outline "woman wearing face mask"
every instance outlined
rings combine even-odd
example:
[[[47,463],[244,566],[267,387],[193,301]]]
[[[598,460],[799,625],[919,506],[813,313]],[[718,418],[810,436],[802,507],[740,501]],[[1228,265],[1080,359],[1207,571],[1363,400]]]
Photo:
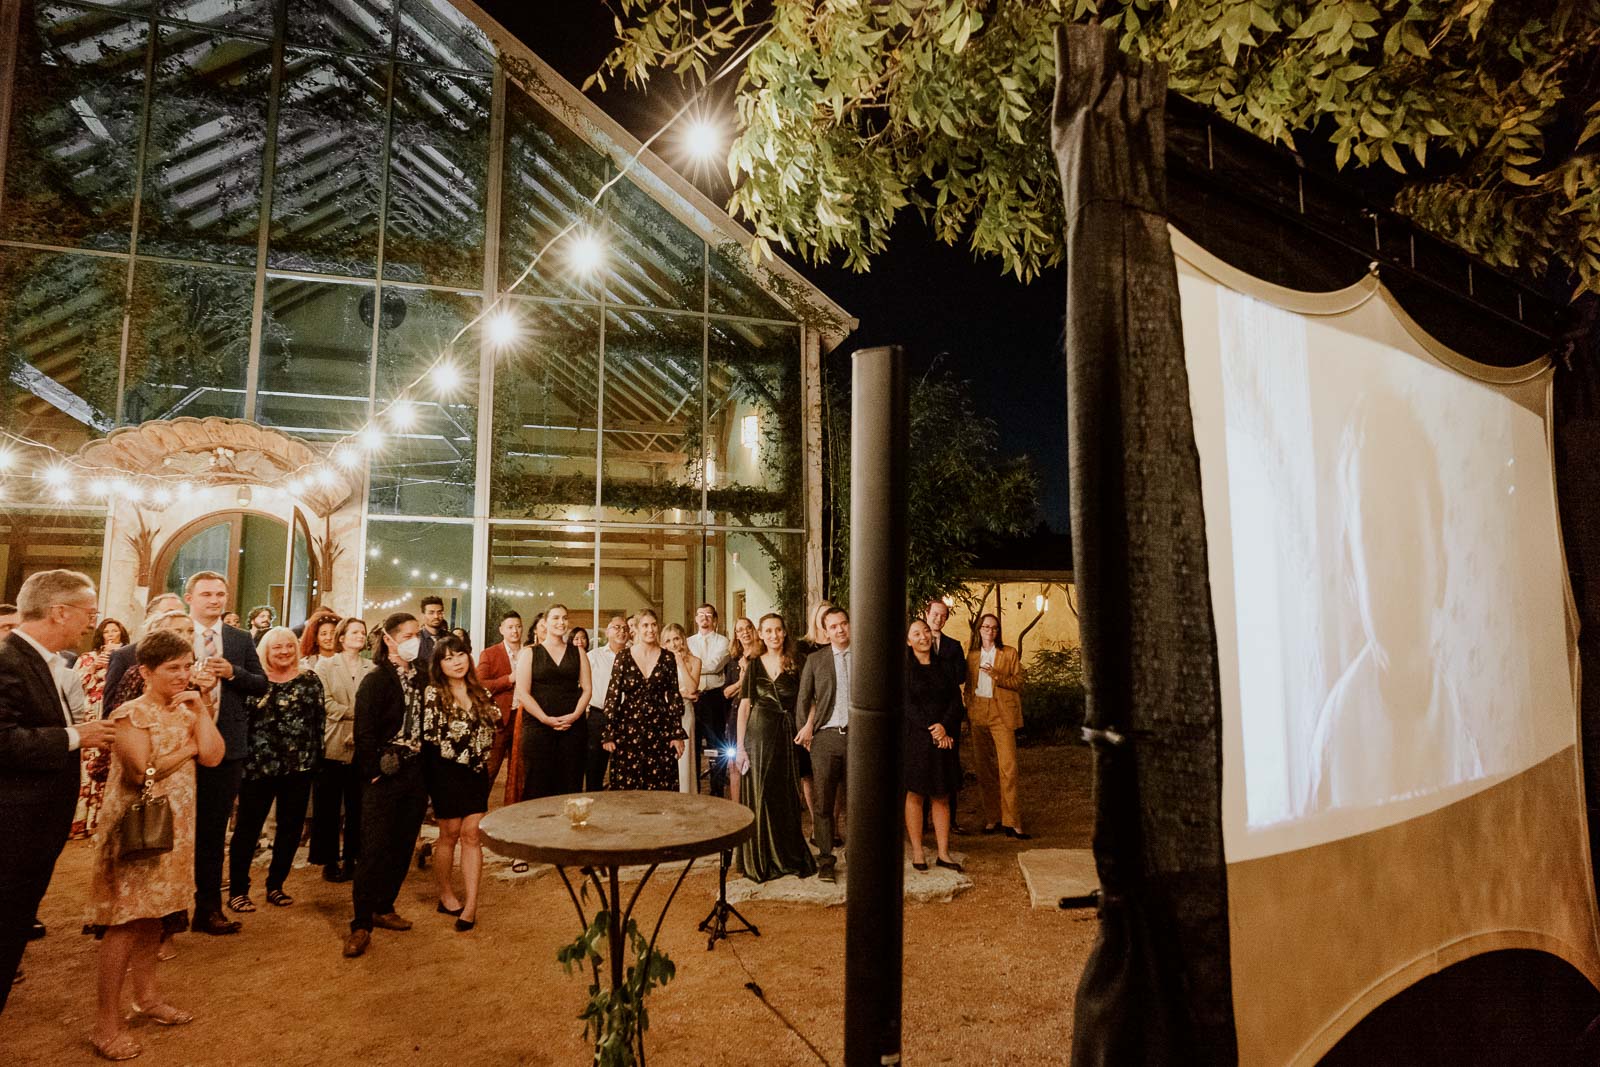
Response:
[[[682,724],[682,698],[675,655],[659,644],[659,622],[654,612],[647,609],[636,616],[637,638],[630,649],[616,657],[604,706],[607,720],[601,741],[611,755],[608,789],[676,791],[679,785],[676,761],[684,754],[687,736]]]
[[[467,645],[452,634],[436,641],[423,706],[424,769],[440,834],[431,855],[439,889],[438,912],[456,917],[456,931],[465,933],[474,927],[483,860],[478,824],[487,810],[490,787],[487,766],[500,711],[477,677]],[[457,897],[451,880],[457,842],[460,846],[465,900]]]
[[[257,910],[250,896],[250,869],[269,810],[276,804],[277,817],[266,884],[266,902],[278,907],[288,907],[294,900],[283,889],[301,838],[316,765],[323,748],[323,729],[326,717],[323,687],[315,672],[301,668],[298,641],[291,629],[274,626],[262,637],[257,650],[270,686],[266,693],[249,701],[249,750],[239,794],[235,827],[229,850],[229,908],[238,914]]]
[[[376,632],[372,671],[357,689],[355,720],[355,763],[362,782],[361,846],[352,892],[354,913],[344,951],[346,957],[362,956],[369,945],[373,928],[409,930],[412,924],[394,912],[395,903],[408,870],[427,805],[427,794],[421,762],[421,716],[424,680],[412,664],[420,650],[420,623],[411,613],[399,612],[386,618]]]
[[[324,687],[326,711],[323,757],[313,789],[313,821],[309,862],[323,866],[324,881],[340,883],[353,879],[355,859],[360,853],[360,776],[353,762],[355,749],[354,728],[356,694],[361,682],[375,667],[361,655],[367,645],[367,626],[361,618],[351,617],[340,622],[335,632],[340,654],[320,662],[316,671]],[[341,825],[343,832],[342,863],[340,843]]]
[[[514,706],[520,709],[524,779],[522,798],[527,799],[582,791],[588,734],[583,724],[591,693],[591,674],[587,658],[568,644],[568,610],[558,603],[536,622],[536,634],[542,625],[544,635],[536,644],[523,648],[517,661]]]

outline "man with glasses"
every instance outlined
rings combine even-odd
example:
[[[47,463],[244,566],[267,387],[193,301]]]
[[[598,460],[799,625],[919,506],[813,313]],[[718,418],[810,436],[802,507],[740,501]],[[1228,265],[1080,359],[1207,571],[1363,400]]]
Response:
[[[115,732],[111,723],[101,720],[73,724],[54,669],[59,651],[77,644],[95,625],[98,615],[94,585],[86,575],[66,570],[49,570],[31,576],[19,590],[16,628],[0,641],[0,977],[0,1008],[2,1012],[39,904],[50,881],[55,863],[67,838],[79,792],[81,747],[110,747]]]

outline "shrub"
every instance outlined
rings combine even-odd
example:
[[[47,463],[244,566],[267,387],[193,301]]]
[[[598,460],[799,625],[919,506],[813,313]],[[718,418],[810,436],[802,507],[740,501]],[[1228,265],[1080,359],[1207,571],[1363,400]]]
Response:
[[[1025,672],[1022,694],[1024,730],[1028,742],[1076,740],[1084,719],[1085,703],[1081,649],[1073,646],[1054,648],[1042,648],[1035,652]]]

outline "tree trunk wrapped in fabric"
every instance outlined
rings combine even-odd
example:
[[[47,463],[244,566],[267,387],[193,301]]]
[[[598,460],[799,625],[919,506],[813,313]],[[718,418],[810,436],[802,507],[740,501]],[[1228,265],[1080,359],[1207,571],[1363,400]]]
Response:
[[[1053,134],[1065,199],[1067,264],[1066,344],[1072,535],[1087,694],[1086,733],[1096,748],[1094,850],[1101,886],[1099,936],[1077,991],[1072,1062],[1074,1066],[1236,1062],[1221,814],[1221,730],[1217,664],[1197,451],[1191,422],[1176,271],[1166,224],[1164,171],[1166,70],[1119,53],[1112,34],[1092,25],[1064,27],[1058,35],[1058,75]]]

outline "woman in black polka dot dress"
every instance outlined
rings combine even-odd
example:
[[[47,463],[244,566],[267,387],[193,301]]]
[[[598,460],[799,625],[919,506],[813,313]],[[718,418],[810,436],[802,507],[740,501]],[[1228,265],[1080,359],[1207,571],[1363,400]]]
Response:
[[[659,622],[653,611],[646,610],[637,617],[637,640],[627,652],[617,655],[605,701],[606,724],[602,737],[603,747],[612,754],[607,789],[677,791],[679,783],[677,762],[688,738],[682,726],[682,702],[675,656],[659,645]]]

